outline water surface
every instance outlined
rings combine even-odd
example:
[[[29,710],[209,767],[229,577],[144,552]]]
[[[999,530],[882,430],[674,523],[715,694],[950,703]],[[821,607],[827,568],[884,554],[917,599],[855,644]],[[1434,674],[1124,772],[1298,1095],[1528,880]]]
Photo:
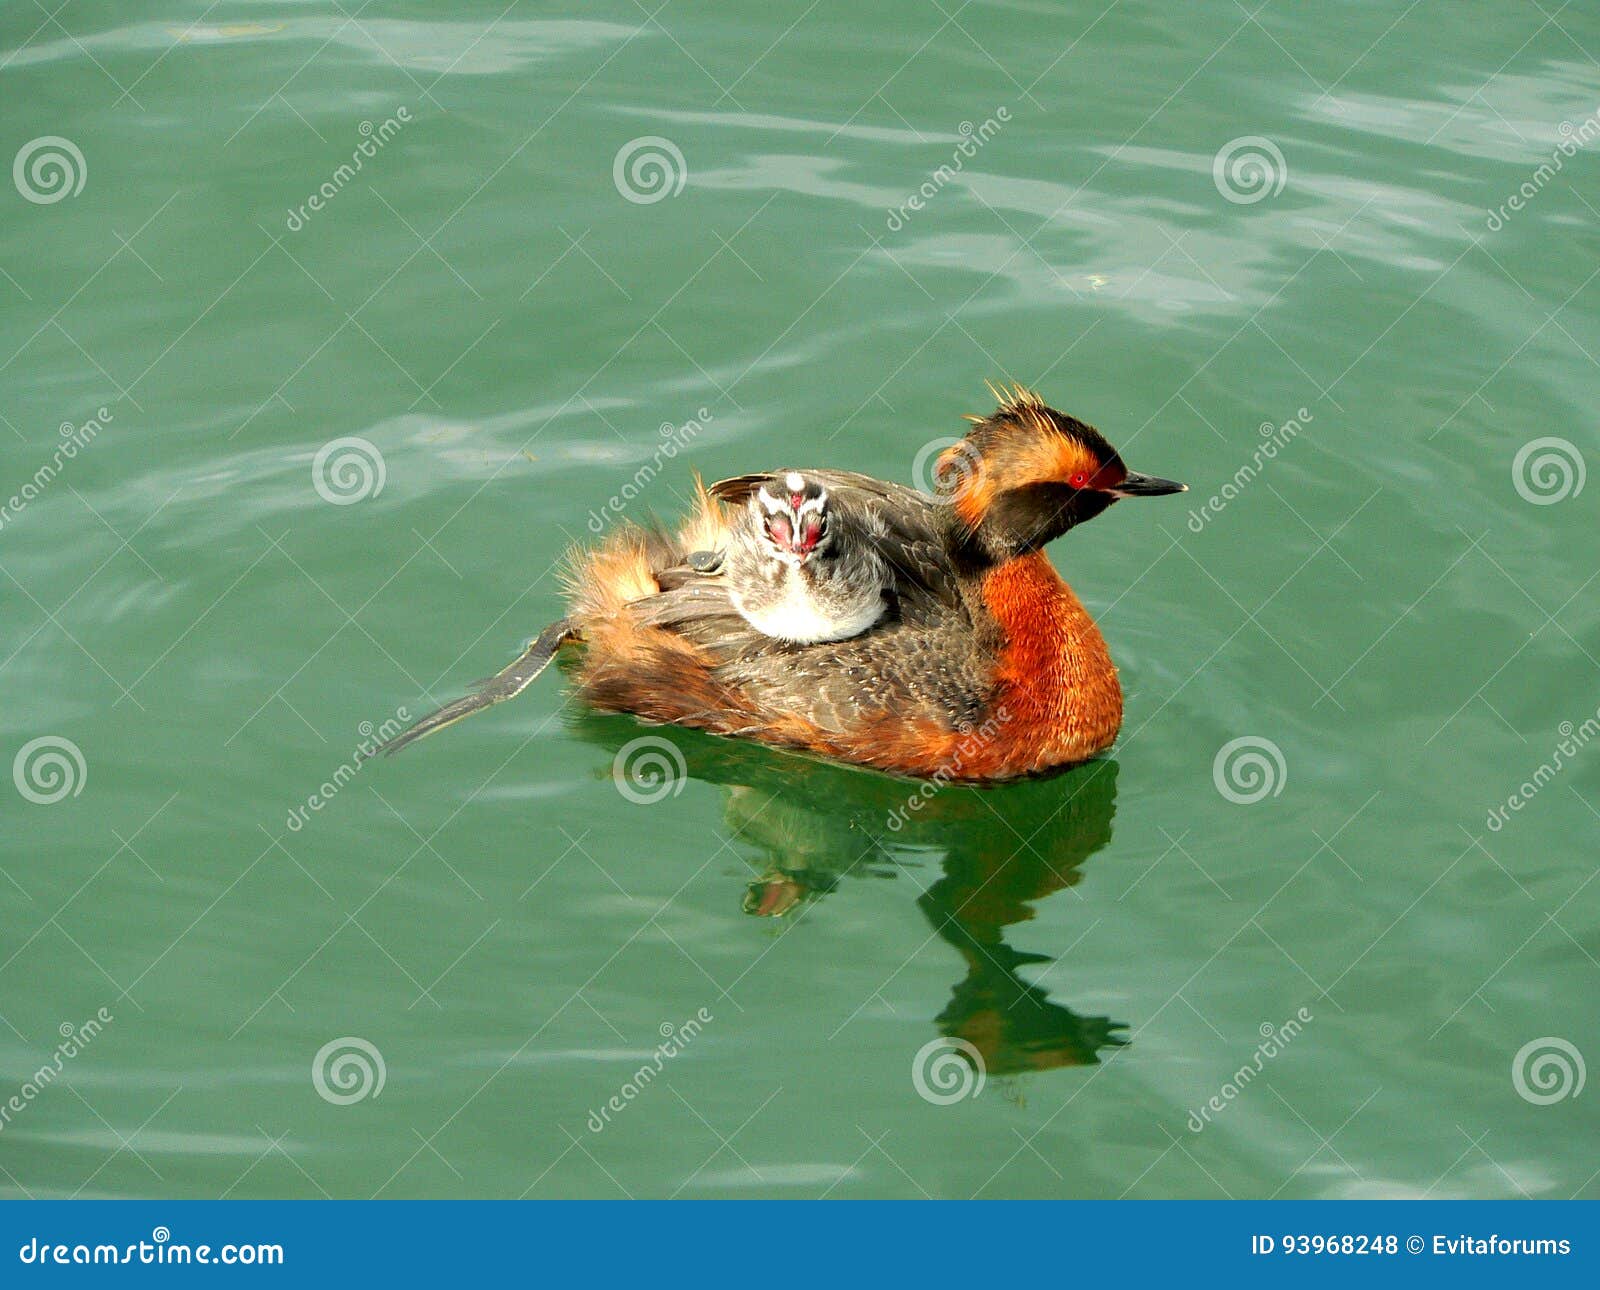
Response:
[[[1600,22],[1584,7],[1339,6],[955,4],[579,7],[188,3],[127,7],[81,0],[54,16],[21,4],[0,13],[5,156],[28,155],[0,204],[0,492],[17,497],[0,529],[3,754],[62,754],[69,789],[1,794],[0,1067],[20,1106],[0,1126],[0,1189],[14,1196],[1595,1196],[1596,1100],[1521,1050],[1552,1038],[1594,1061],[1600,932],[1593,859],[1600,791],[1596,506],[1596,389]],[[517,701],[350,775],[363,736],[494,671],[560,610],[559,555],[598,524],[680,509],[691,481],[800,461],[913,480],[919,452],[986,408],[985,380],[1021,380],[1101,428],[1135,468],[1190,481],[1189,496],[1121,506],[1052,551],[1105,632],[1129,696],[1125,734],[1110,758],[1058,779],[985,792],[950,788],[903,817],[912,785],[674,732],[685,775],[653,803],[620,794],[611,767],[641,728],[574,712],[555,672]],[[320,449],[349,437],[366,441],[367,477]]]

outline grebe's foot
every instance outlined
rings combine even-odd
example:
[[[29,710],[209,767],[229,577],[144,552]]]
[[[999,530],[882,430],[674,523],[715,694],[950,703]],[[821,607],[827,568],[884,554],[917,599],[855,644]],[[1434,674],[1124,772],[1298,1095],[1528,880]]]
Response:
[[[545,629],[511,665],[481,683],[473,693],[453,701],[421,719],[379,749],[385,755],[392,755],[412,743],[483,709],[520,694],[550,663],[561,645],[578,637],[570,623],[565,618]]]

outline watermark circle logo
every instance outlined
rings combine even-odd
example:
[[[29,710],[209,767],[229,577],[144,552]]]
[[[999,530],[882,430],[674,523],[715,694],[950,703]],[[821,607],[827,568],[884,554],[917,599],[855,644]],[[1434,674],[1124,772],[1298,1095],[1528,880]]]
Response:
[[[313,459],[312,473],[314,486],[320,498],[333,505],[350,505],[381,494],[386,481],[386,464],[380,450],[368,440],[358,437],[342,437],[330,441],[320,448]]]
[[[967,440],[946,436],[930,440],[921,447],[913,460],[911,474],[913,487],[941,505],[950,505],[964,485],[977,474],[980,464],[978,453]]]
[[[1227,743],[1218,750],[1213,763],[1213,781],[1219,793],[1228,801],[1238,804],[1254,804],[1268,797],[1281,795],[1287,781],[1287,765],[1281,749],[1270,740],[1259,736],[1243,736]]]
[[[163,1244],[168,1242],[171,1236],[170,1229],[164,1225],[158,1225],[152,1229],[151,1237],[154,1242],[158,1244]]]
[[[58,136],[40,136],[25,143],[15,156],[13,164],[13,182],[20,195],[34,204],[52,204],[70,196],[76,196],[84,189],[87,176],[87,164],[84,155],[71,140]]]
[[[981,1094],[986,1080],[986,1066],[980,1051],[965,1039],[943,1036],[926,1043],[915,1055],[912,1065],[912,1081],[917,1094],[932,1105],[948,1105]]]
[[[1546,1036],[1529,1041],[1517,1052],[1512,1063],[1512,1082],[1519,1096],[1533,1105],[1550,1105],[1568,1098],[1577,1098],[1586,1083],[1586,1068],[1582,1055],[1572,1043],[1560,1037]]]
[[[34,739],[23,745],[13,760],[13,781],[19,793],[29,802],[45,805],[57,803],[69,796],[76,797],[82,792],[87,780],[86,760],[78,746],[70,740],[60,736],[48,735]]]
[[[1554,504],[1580,494],[1586,481],[1586,467],[1584,459],[1575,444],[1563,438],[1550,436],[1532,439],[1517,452],[1512,465],[1512,480],[1518,495],[1528,503],[1542,506]]]
[[[683,153],[671,140],[658,136],[641,136],[628,141],[616,153],[613,164],[613,181],[618,193],[631,203],[643,205],[652,204],[681,193],[687,181],[688,167]]]
[[[681,793],[687,776],[687,763],[681,750],[670,741],[660,736],[646,735],[630,741],[619,749],[613,760],[612,778],[620,794],[634,804],[650,805]]]
[[[1281,193],[1287,181],[1288,169],[1283,153],[1271,140],[1261,136],[1242,136],[1229,141],[1214,157],[1212,169],[1213,180],[1218,192],[1228,201],[1235,204],[1252,204]]]
[[[335,1105],[350,1105],[381,1094],[386,1081],[386,1066],[380,1051],[370,1042],[360,1037],[346,1036],[331,1040],[317,1052],[312,1064],[312,1080],[317,1093],[326,1101]]]

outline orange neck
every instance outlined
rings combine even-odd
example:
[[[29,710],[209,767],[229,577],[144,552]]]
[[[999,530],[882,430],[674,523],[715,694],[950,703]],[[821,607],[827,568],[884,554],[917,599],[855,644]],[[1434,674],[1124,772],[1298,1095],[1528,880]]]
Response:
[[[1121,725],[1122,696],[1117,674],[1101,634],[1087,611],[1041,551],[1007,561],[984,575],[981,595],[1003,632],[994,708],[1004,715],[997,742],[1033,764],[1018,769],[1038,770],[1086,759],[1111,745]]]

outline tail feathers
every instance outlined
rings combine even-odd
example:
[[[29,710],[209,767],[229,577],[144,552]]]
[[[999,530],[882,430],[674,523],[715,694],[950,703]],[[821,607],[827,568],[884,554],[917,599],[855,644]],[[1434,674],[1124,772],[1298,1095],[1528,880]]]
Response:
[[[569,620],[563,619],[548,627],[531,643],[522,655],[502,671],[483,681],[473,693],[453,701],[421,719],[379,749],[384,755],[392,755],[412,743],[483,709],[516,696],[529,686],[549,664],[562,644],[577,639],[577,632]]]

